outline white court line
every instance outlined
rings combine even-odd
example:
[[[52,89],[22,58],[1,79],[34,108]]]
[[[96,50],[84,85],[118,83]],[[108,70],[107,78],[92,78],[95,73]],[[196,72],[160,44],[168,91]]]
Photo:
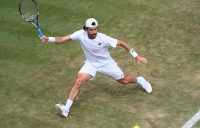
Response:
[[[199,119],[200,121],[200,109],[194,116],[190,118],[191,119],[187,121],[181,128],[191,128],[194,124],[198,122]]]

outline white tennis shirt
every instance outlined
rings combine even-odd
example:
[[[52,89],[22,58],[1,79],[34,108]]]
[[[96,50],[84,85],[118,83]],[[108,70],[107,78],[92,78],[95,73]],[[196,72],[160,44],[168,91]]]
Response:
[[[117,45],[117,39],[115,39],[102,33],[97,32],[97,35],[95,39],[89,39],[88,36],[87,31],[86,31],[82,29],[80,30],[79,30],[70,35],[71,39],[74,40],[79,41],[83,50],[85,55],[86,61],[88,61],[95,67],[101,67],[109,63],[114,62],[115,62],[110,55],[109,51],[108,50],[109,47],[116,47]]]

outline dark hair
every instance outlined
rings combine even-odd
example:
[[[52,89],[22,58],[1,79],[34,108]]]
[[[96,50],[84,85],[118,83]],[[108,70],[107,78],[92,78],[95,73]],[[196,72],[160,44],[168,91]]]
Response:
[[[86,32],[87,28],[87,26],[86,28],[84,24],[83,28]]]

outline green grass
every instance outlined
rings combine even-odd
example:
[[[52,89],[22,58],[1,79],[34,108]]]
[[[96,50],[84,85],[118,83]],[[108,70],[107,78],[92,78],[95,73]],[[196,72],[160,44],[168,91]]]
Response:
[[[110,49],[112,56],[119,64],[125,73],[130,73],[136,75],[142,75],[152,83],[153,88],[153,92],[150,96],[138,88],[135,84],[125,87],[101,74],[98,74],[93,81],[89,81],[81,90],[76,100],[73,105],[69,118],[65,119],[58,116],[53,106],[60,101],[64,103],[67,96],[78,71],[83,64],[84,57],[81,49],[79,43],[71,43],[62,45],[42,44],[38,38],[36,30],[29,24],[23,21],[18,13],[18,5],[19,1],[10,1],[1,1],[0,8],[0,76],[0,127],[5,128],[15,127],[16,128],[105,128],[131,128],[134,124],[138,124],[142,128],[179,128],[195,113],[199,110],[200,104],[200,19],[200,1],[196,0],[100,0],[94,0],[90,1],[86,0],[60,0],[54,1],[40,0],[40,25],[43,33],[51,36],[69,34],[81,28],[85,20],[89,17],[94,17],[99,21],[100,27],[100,31],[116,38],[124,40],[136,48],[138,52],[149,60],[149,64],[145,65],[136,63],[123,48]],[[193,127],[196,128],[200,127],[200,121]]]

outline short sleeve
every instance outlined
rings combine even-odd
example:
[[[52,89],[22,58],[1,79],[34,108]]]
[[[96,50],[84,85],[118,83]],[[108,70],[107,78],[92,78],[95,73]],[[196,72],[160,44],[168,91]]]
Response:
[[[79,40],[80,37],[84,30],[80,30],[75,32],[71,34],[70,35],[71,39],[74,40]]]
[[[108,45],[106,46],[116,47],[117,45],[117,39],[111,37],[106,35],[103,35],[103,38],[104,42]]]

